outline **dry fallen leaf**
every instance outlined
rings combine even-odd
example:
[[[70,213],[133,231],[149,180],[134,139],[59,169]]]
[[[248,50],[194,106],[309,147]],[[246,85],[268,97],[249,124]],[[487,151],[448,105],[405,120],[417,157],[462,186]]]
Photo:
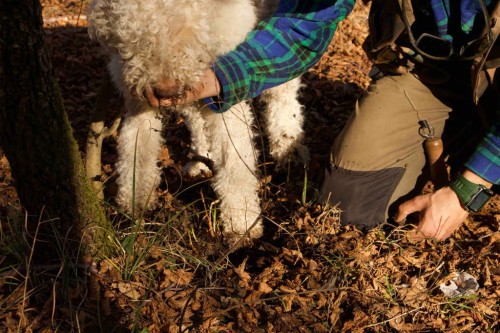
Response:
[[[121,293],[127,297],[133,300],[137,300],[142,296],[137,287],[130,283],[126,282],[115,282],[117,283],[112,283],[111,286],[113,288],[117,288],[120,292]]]

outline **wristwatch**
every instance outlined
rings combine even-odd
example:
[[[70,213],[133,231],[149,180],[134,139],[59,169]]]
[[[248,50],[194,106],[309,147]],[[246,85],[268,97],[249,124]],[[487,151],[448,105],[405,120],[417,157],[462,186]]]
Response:
[[[478,212],[488,201],[494,194],[494,192],[483,185],[474,183],[468,180],[461,174],[457,174],[457,175],[451,182],[449,186],[457,195],[461,203],[466,210],[470,212]]]

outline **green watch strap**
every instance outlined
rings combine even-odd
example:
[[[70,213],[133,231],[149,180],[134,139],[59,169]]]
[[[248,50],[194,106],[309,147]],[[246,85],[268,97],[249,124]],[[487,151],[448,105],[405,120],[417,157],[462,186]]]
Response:
[[[457,174],[457,175],[449,185],[452,190],[456,193],[462,205],[467,211],[472,212],[478,212],[489,200],[493,195],[494,197],[494,192],[483,185],[474,183],[468,180],[461,174]]]
[[[474,195],[478,192],[481,187],[481,185],[472,182],[468,180],[461,174],[457,174],[457,175],[451,182],[449,186],[457,195],[462,205],[466,206],[470,202]]]

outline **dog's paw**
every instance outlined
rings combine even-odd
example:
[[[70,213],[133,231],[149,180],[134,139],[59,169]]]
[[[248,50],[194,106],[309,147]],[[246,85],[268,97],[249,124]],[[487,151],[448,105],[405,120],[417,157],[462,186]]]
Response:
[[[255,241],[262,237],[262,235],[264,232],[264,226],[262,225],[262,221],[259,217],[248,229],[244,228],[238,228],[234,224],[225,225],[223,234],[224,238],[224,243],[231,247],[235,250],[242,247],[247,247],[253,245]]]
[[[301,164],[308,165],[310,161],[310,153],[308,147],[302,144],[301,144],[296,148],[295,153],[295,158],[294,160],[296,164]]]
[[[286,151],[279,153],[281,154],[274,153],[273,156],[276,162],[276,169],[286,169],[291,163],[293,166],[304,165],[308,165],[310,161],[310,155],[309,150],[306,145],[301,144],[297,144],[292,151]]]
[[[255,241],[262,237],[263,233],[263,229],[262,222],[259,220],[254,226],[245,232],[240,233],[233,230],[228,230],[223,232],[224,240],[225,244],[230,247],[233,251],[243,247],[248,247],[254,245]]]
[[[136,216],[141,215],[145,212],[153,210],[162,207],[158,199],[158,195],[155,190],[152,192],[142,196],[136,196],[133,198],[130,196],[123,195],[123,193],[119,193],[115,198],[115,200],[120,209],[123,213],[130,214],[133,212]]]
[[[204,163],[200,161],[189,161],[183,168],[182,173],[185,178],[189,181],[195,181],[203,179],[212,178],[213,174],[210,168]]]

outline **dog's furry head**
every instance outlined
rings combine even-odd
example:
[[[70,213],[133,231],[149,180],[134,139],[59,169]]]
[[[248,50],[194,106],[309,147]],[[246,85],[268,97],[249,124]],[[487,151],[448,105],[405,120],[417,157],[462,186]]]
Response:
[[[100,42],[110,54],[118,54],[122,63],[121,79],[126,86],[141,91],[152,86],[163,79],[176,79],[188,86],[194,83],[217,55],[227,52],[241,42],[254,25],[256,20],[253,2],[249,0],[93,0],[89,8],[89,33],[92,38]],[[217,5],[224,3],[223,10]]]

